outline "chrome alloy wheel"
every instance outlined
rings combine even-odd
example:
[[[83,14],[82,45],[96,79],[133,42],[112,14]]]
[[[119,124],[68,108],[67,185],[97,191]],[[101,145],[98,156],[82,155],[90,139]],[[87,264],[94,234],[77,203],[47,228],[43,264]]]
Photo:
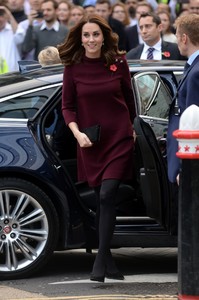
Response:
[[[47,217],[42,207],[37,200],[25,192],[13,189],[6,189],[4,190],[0,190],[0,272],[18,271],[25,268],[31,264],[39,257],[46,245],[49,231],[49,226]]]

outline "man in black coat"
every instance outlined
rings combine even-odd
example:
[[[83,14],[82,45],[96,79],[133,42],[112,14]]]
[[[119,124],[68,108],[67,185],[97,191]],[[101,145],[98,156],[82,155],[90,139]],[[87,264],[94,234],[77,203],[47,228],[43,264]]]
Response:
[[[126,44],[125,36],[125,32],[124,25],[119,21],[115,19],[114,19],[110,16],[111,14],[111,4],[109,0],[97,0],[95,7],[95,12],[102,17],[107,20],[107,21],[109,25],[113,31],[114,32],[118,34],[119,38],[118,46],[119,50],[126,50],[125,46],[126,48],[125,42]]]
[[[147,13],[141,15],[139,21],[139,25],[140,31],[144,44],[140,44],[135,48],[129,51],[126,55],[127,59],[150,59],[159,60],[163,59],[176,60],[184,60],[185,58],[180,53],[177,44],[173,43],[167,42],[162,41],[161,37],[162,25],[159,16],[153,13]]]
[[[125,29],[126,35],[126,51],[130,51],[132,49],[136,47],[140,44],[139,37],[138,26],[136,25],[128,27]]]

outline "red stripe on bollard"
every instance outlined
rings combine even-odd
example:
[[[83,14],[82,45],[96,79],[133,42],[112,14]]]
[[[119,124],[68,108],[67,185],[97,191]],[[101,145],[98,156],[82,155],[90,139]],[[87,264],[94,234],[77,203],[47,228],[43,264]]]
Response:
[[[199,130],[178,130],[180,129],[176,130],[173,132],[173,136],[177,139],[179,138],[180,139],[199,139]]]
[[[181,300],[199,300],[199,296],[184,295],[178,295],[178,299]]]

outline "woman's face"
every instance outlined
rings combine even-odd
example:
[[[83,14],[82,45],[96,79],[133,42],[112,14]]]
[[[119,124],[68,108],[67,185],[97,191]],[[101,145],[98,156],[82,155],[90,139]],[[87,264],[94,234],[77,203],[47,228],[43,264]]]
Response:
[[[112,15],[113,18],[118,20],[123,23],[125,19],[125,11],[123,7],[119,5],[117,5],[116,7],[115,5]]]
[[[73,8],[72,10],[71,8],[70,17],[70,21],[71,21],[73,25],[75,25],[83,18],[83,14],[84,15],[82,10],[78,8]]]
[[[167,31],[170,26],[170,21],[168,15],[164,13],[160,13],[159,16],[161,20],[162,26],[162,31],[163,33]]]
[[[69,5],[68,7],[67,3],[61,3],[58,5],[57,14],[59,20],[64,22],[65,20],[65,22],[68,21],[70,14]]]
[[[89,58],[97,58],[101,56],[101,49],[104,38],[102,31],[98,24],[94,23],[86,23],[82,28],[82,45],[85,49],[85,55]]]

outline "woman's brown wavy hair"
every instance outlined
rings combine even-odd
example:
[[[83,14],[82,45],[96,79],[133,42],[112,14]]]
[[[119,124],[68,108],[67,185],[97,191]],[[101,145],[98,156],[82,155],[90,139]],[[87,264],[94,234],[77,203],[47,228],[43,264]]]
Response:
[[[82,58],[85,53],[85,49],[82,45],[82,27],[87,23],[94,23],[98,25],[101,29],[104,37],[104,44],[102,47],[101,55],[108,67],[115,62],[115,57],[123,55],[125,52],[118,50],[118,35],[112,32],[112,30],[108,24],[106,20],[99,16],[94,14],[90,16],[85,16],[78,24],[71,28],[67,37],[63,44],[59,45],[58,46],[59,55],[62,62],[65,66],[80,63]]]

